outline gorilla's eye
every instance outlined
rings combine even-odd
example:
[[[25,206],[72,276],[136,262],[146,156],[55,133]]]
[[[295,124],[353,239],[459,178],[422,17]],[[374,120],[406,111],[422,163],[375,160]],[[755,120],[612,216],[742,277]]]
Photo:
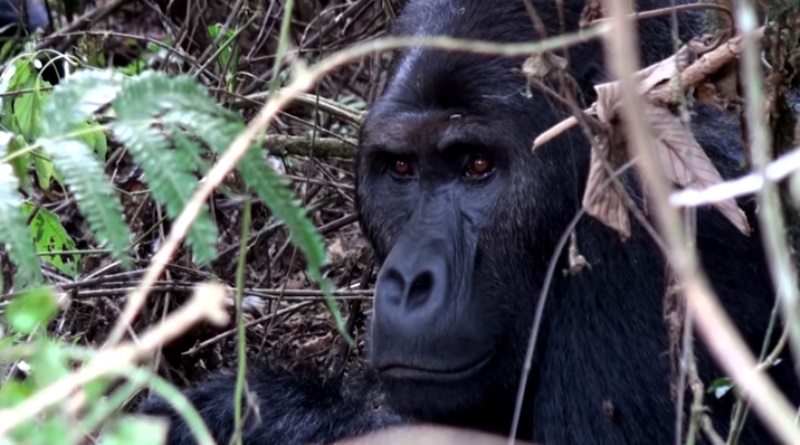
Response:
[[[468,178],[478,179],[484,177],[492,171],[494,167],[493,161],[487,156],[476,154],[470,158],[466,167],[465,174]]]
[[[406,176],[412,174],[412,167],[410,162],[406,159],[401,158],[397,158],[392,161],[391,166],[392,173],[398,176]]]

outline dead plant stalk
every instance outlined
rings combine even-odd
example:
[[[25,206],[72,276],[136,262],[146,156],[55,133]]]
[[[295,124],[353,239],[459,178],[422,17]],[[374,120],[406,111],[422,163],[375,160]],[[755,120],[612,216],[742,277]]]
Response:
[[[223,324],[227,322],[228,315],[224,307],[226,292],[222,286],[214,284],[205,284],[199,287],[191,300],[155,327],[146,332],[136,344],[128,343],[100,352],[84,366],[31,396],[14,408],[0,411],[0,438],[9,433],[13,428],[66,398],[86,383],[132,364],[136,361],[149,355],[161,345],[177,337],[199,321],[206,320],[216,324]]]
[[[650,137],[644,111],[645,102],[638,92],[634,74],[637,70],[638,60],[629,56],[637,53],[636,38],[631,20],[626,17],[629,12],[629,0],[609,0],[612,31],[605,36],[605,43],[609,50],[611,67],[622,88],[621,109],[623,119],[627,124],[631,156],[638,156],[649,193],[662,232],[669,248],[668,259],[684,286],[684,295],[693,315],[693,320],[715,358],[743,391],[764,423],[784,444],[800,444],[800,432],[795,424],[793,409],[781,392],[756,367],[756,361],[720,305],[698,263],[695,250],[686,243],[683,225],[676,209],[669,205],[669,189],[665,174],[653,149],[658,144]]]

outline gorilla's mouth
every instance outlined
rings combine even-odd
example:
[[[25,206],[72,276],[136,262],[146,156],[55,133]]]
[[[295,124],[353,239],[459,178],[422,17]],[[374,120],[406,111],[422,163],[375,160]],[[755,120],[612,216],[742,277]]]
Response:
[[[446,368],[442,367],[432,367],[421,365],[405,363],[387,363],[377,368],[378,372],[382,378],[386,378],[394,380],[409,380],[431,382],[431,381],[442,382],[452,382],[467,379],[479,373],[492,359],[493,353],[489,352],[475,360],[468,362],[464,364]]]

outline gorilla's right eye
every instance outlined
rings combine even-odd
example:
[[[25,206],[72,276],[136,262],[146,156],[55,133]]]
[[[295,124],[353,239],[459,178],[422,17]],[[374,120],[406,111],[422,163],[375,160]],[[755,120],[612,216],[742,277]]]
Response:
[[[408,176],[412,174],[413,170],[411,162],[407,159],[403,158],[396,158],[390,161],[390,167],[392,174],[401,177]]]

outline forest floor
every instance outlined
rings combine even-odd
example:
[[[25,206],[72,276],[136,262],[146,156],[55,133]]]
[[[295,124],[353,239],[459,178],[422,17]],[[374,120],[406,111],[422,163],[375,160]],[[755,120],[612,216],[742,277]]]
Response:
[[[270,136],[291,135],[296,146],[277,147],[294,154],[273,157],[274,167],[284,172],[324,239],[331,266],[327,273],[336,290],[336,298],[346,323],[360,345],[355,354],[345,345],[317,287],[306,275],[302,255],[288,241],[287,230],[273,220],[267,207],[254,200],[245,279],[244,300],[249,360],[266,360],[295,370],[329,376],[359,369],[365,322],[370,312],[370,299],[376,271],[369,245],[360,232],[355,214],[352,162],[358,117],[377,93],[387,58],[369,57],[329,74],[320,82],[307,103],[296,103],[281,112],[270,128]],[[83,13],[96,20],[89,26],[74,30],[88,55],[109,65],[122,66],[138,60],[159,70],[195,74],[223,105],[240,111],[246,120],[258,111],[271,84],[285,1],[268,1],[266,14],[259,18],[242,2],[167,0],[129,1],[99,0]],[[59,277],[72,303],[51,326],[53,335],[82,344],[99,345],[105,340],[125,304],[124,297],[137,283],[170,229],[161,210],[144,190],[141,171],[119,147],[111,147],[106,165],[125,206],[127,221],[139,241],[135,249],[136,269],[124,270],[104,254],[83,253],[77,280]],[[401,4],[398,0],[303,0],[296,2],[289,32],[289,51],[312,60],[385,32]],[[183,248],[170,262],[129,334],[134,338],[189,298],[196,283],[213,277],[234,288],[241,233],[241,201],[217,191],[208,204],[220,231],[218,259],[203,269],[193,264],[190,250]],[[159,373],[179,386],[191,385],[215,370],[236,365],[235,317],[226,327],[197,326],[163,349],[155,362]],[[92,234],[68,195],[42,190],[44,207],[56,213],[80,249],[91,245]],[[238,63],[223,67],[215,62],[215,42],[208,30],[226,22],[230,30],[240,31]],[[315,111],[314,93],[346,110]],[[282,79],[289,66],[282,65],[276,78]],[[327,151],[326,141],[339,148],[338,152]],[[231,78],[235,79],[234,94],[229,87]]]

